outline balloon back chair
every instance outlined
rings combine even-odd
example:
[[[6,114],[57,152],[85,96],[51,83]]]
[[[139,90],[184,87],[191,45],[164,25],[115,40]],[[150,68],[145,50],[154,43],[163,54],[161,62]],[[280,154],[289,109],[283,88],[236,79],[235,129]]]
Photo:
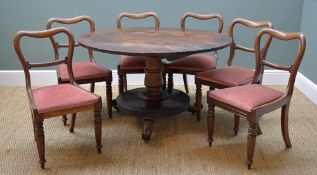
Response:
[[[235,40],[234,33],[235,28],[238,24],[245,29],[250,29],[259,30],[262,28],[272,28],[271,22],[265,21],[257,22],[244,19],[237,18],[230,23],[228,27],[228,34],[232,39],[232,43],[230,46],[230,50],[229,57],[227,61],[226,66],[219,68],[196,74],[195,78],[196,88],[196,102],[195,104],[197,113],[196,114],[197,120],[199,120],[202,107],[201,98],[202,94],[201,90],[203,85],[209,86],[210,90],[217,88],[220,89],[230,87],[239,86],[251,83],[252,79],[254,75],[254,70],[247,68],[239,66],[232,65],[234,59],[236,54],[236,50],[238,50],[250,53],[254,53],[256,49],[252,48],[246,47],[237,43]],[[236,135],[239,128],[239,116],[234,116],[234,131]],[[268,38],[264,47],[265,48],[269,47],[271,40]],[[261,134],[260,126],[258,128],[259,134]]]
[[[247,164],[249,169],[251,168],[257,133],[257,127],[259,119],[265,114],[277,109],[281,108],[281,125],[283,138],[287,148],[291,148],[291,143],[288,131],[288,117],[290,104],[297,72],[304,54],[306,46],[306,41],[304,36],[301,32],[289,33],[283,33],[279,31],[271,29],[263,29],[257,34],[255,42],[256,66],[255,74],[252,80],[252,84],[242,86],[238,86],[229,88],[212,90],[207,93],[208,111],[207,124],[208,122],[208,140],[211,147],[213,139],[215,112],[215,106],[219,107],[225,110],[236,114],[244,118],[249,122],[249,126],[247,140]],[[267,36],[271,39],[271,38],[285,42],[295,40],[299,40],[299,47],[296,58],[291,66],[283,66],[275,64],[266,60],[266,57],[269,47],[265,47],[262,51],[260,44],[263,36]],[[271,68],[290,72],[290,75],[286,91],[282,92],[266,86],[257,83],[262,80],[264,69],[266,66]]]
[[[94,92],[96,82],[106,82],[106,93],[108,113],[109,118],[113,117],[112,116],[112,89],[111,85],[112,81],[112,74],[111,70],[105,68],[97,64],[96,63],[91,49],[87,49],[88,53],[89,61],[74,61],[72,64],[75,82],[79,84],[91,84],[90,89],[91,92]],[[89,23],[89,31],[94,33],[95,29],[95,24],[92,18],[88,16],[78,16],[71,18],[50,18],[47,23],[47,29],[51,29],[55,23],[59,24],[72,25],[78,24],[85,21]],[[58,83],[61,84],[70,82],[68,74],[67,64],[60,64],[57,68]],[[57,46],[54,48],[55,60],[59,59],[59,49],[68,48],[68,44],[63,44],[56,42],[54,37],[50,37],[51,43]],[[72,116],[70,131],[73,132],[75,124],[76,118],[76,112]],[[64,125],[66,125],[67,119],[66,115],[64,115],[63,118]],[[73,47],[81,47],[77,42]]]
[[[213,69],[216,67],[217,59],[217,52],[215,51],[213,55],[203,54],[194,54],[171,62],[171,63],[167,64],[168,82],[168,93],[169,91],[170,93],[173,88],[173,74],[175,73],[179,73],[183,75],[184,86],[185,88],[186,93],[189,93],[187,79],[187,74],[194,75],[199,72],[202,72]],[[221,15],[217,14],[198,14],[191,12],[189,12],[182,15],[181,20],[181,30],[185,32],[185,23],[186,19],[190,17],[193,18],[200,20],[212,20],[216,19],[218,23],[218,28],[216,32],[221,33],[223,29],[223,19]]]
[[[23,67],[26,83],[26,90],[31,111],[35,138],[40,161],[41,168],[43,168],[46,161],[45,156],[45,143],[43,125],[44,118],[45,119],[88,110],[94,110],[95,140],[96,138],[98,154],[101,152],[101,128],[102,130],[100,113],[102,106],[102,101],[100,97],[82,88],[75,82],[72,70],[72,61],[74,46],[75,44],[73,35],[68,29],[60,27],[43,31],[21,31],[17,33],[14,38],[14,47],[17,55]],[[68,38],[67,55],[64,59],[58,59],[52,62],[38,63],[31,63],[25,57],[20,46],[20,42],[22,37],[41,38],[48,38],[62,33],[66,34]],[[33,68],[42,67],[57,66],[63,64],[67,66],[67,71],[69,79],[69,83],[66,83],[41,87],[37,88],[32,88],[31,85],[30,69]],[[54,51],[57,49],[55,44],[53,44]]]
[[[120,62],[117,67],[118,73],[119,82],[118,83],[119,93],[122,93],[127,90],[127,74],[136,74],[145,73],[144,69],[146,65],[146,57],[144,56],[130,56],[122,55],[120,61]],[[117,18],[117,28],[121,30],[122,28],[122,19],[126,17],[126,18],[135,19],[144,19],[149,17],[153,17],[155,20],[155,24],[154,29],[159,31],[160,21],[159,17],[156,13],[152,12],[139,13],[139,14],[132,13],[128,13],[124,12],[124,13],[119,14]],[[164,78],[165,81],[162,82],[167,82]],[[167,85],[163,85],[163,87],[165,86]]]

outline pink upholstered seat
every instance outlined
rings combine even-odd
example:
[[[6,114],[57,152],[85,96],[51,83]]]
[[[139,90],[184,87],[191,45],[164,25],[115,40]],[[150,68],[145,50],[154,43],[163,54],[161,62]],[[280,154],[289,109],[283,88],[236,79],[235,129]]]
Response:
[[[234,66],[225,66],[227,67],[219,68],[200,73],[197,74],[196,77],[198,79],[216,83],[217,84],[221,84],[229,87],[242,85],[247,83],[251,81],[253,77],[254,73],[254,71],[246,68]]]
[[[62,84],[58,85],[55,85],[37,88],[38,89],[32,89],[33,95],[36,105],[36,107],[39,113],[44,113],[65,109],[69,109],[75,107],[83,106],[91,104],[95,104],[98,100],[98,97],[86,91],[71,84]]]
[[[121,56],[120,65],[120,69],[144,69],[146,65],[146,57],[142,56]]]
[[[200,72],[209,70],[213,69],[215,64],[215,60],[214,56],[209,55],[205,54],[195,54],[177,60],[170,63],[169,65],[169,69],[172,69],[185,70],[197,72],[198,71]]]
[[[229,88],[212,90],[208,92],[208,98],[217,99],[215,100],[221,101],[235,107],[240,108],[246,111],[250,112],[256,107],[261,105],[272,101],[277,99],[283,95],[284,93],[266,86],[254,84],[250,84],[252,85],[238,86]]]
[[[107,69],[95,63],[88,61],[75,61],[77,62],[73,62],[73,72],[75,80],[81,80],[85,79],[101,77],[105,77],[109,76],[110,70]],[[67,66],[66,64],[61,64],[60,66],[59,64],[60,76],[62,81],[69,81],[69,77],[68,73]]]

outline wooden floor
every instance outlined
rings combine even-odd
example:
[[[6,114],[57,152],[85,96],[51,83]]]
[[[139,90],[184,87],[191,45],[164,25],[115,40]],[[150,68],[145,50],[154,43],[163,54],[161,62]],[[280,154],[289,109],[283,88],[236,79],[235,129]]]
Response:
[[[102,141],[103,147],[101,155],[96,152],[93,125],[93,115],[91,111],[78,114],[76,127],[73,134],[68,132],[68,126],[63,126],[61,118],[48,119],[44,123],[44,128],[46,139],[46,157],[47,161],[45,170],[40,169],[32,128],[31,117],[24,87],[0,87],[0,96],[1,100],[0,107],[0,174],[142,174],[236,174],[317,174],[317,107],[304,96],[296,90],[291,104],[289,122],[290,137],[293,145],[292,149],[286,149],[282,137],[280,126],[280,109],[264,116],[260,123],[263,134],[257,137],[254,159],[253,170],[248,170],[245,164],[246,156],[246,146],[247,124],[243,119],[240,123],[241,130],[238,135],[234,137],[232,115],[219,109],[216,110],[215,133],[213,147],[208,147],[206,123],[206,99],[203,99],[204,105],[201,122],[197,122],[194,116],[189,113],[183,113],[174,117],[157,119],[154,124],[152,139],[147,145],[141,140],[141,125],[138,119],[132,116],[124,116],[115,111],[112,120],[106,117],[107,110],[105,104],[102,112],[103,118],[103,134]],[[102,96],[105,103],[105,87],[97,86],[96,93]],[[194,99],[194,86],[190,88],[191,99]],[[117,87],[113,86],[114,98],[117,94]],[[283,87],[274,87],[280,89]]]

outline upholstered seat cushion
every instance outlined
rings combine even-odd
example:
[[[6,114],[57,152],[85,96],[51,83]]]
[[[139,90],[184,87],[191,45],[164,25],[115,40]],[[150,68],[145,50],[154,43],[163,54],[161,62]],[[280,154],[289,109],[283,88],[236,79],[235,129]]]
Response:
[[[214,56],[209,55],[205,54],[195,54],[193,55],[187,56],[183,58],[176,60],[170,63],[169,62],[168,68],[169,66],[169,70],[177,69],[178,70],[186,70],[194,72],[200,72],[210,70],[214,68],[215,66],[215,60]]]
[[[31,90],[33,91],[33,95],[36,106],[37,109],[39,113],[44,113],[65,109],[70,109],[70,108],[82,106],[96,103],[98,101],[98,97],[95,95],[71,84],[58,84],[60,85],[55,85],[42,87],[35,89]]]
[[[225,66],[227,67],[219,68],[200,73],[196,74],[196,78],[202,80],[211,82],[217,84],[223,85],[229,87],[242,85],[247,83],[251,81],[253,77],[254,73],[254,71],[246,68],[235,66]]]
[[[144,69],[146,65],[146,57],[142,56],[121,56],[120,62],[119,65],[120,63],[120,68],[123,69],[139,69],[144,70]]]
[[[93,78],[106,77],[110,76],[110,70],[107,69],[95,63],[88,61],[75,61],[77,62],[73,62],[73,72],[75,80],[80,80]],[[60,64],[59,66],[60,76],[62,81],[69,81],[69,78],[67,66],[66,64]]]
[[[214,99],[244,110],[250,112],[256,107],[270,102],[277,99],[283,95],[284,93],[266,86],[254,84],[250,85],[238,86],[229,88],[212,90],[213,91],[208,91],[208,98]]]

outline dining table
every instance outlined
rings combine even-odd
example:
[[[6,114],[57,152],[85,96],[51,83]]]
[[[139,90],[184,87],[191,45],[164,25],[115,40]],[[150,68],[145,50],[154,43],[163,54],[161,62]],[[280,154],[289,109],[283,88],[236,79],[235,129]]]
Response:
[[[188,95],[182,91],[175,89],[170,92],[167,92],[161,88],[163,83],[162,78],[163,65],[161,60],[165,59],[172,60],[181,59],[186,56],[194,54],[219,50],[228,46],[232,43],[232,39],[226,35],[221,33],[189,29],[183,30],[175,28],[162,28],[158,29],[150,28],[138,28],[118,29],[115,28],[111,29],[106,29],[88,33],[81,35],[78,40],[79,44],[84,47],[96,51],[119,55],[140,56],[146,56],[146,62],[144,83],[145,87],[128,90],[118,95],[115,102],[119,111],[125,113],[143,118],[142,140],[147,141],[151,139],[153,119],[166,116],[172,116],[188,110],[190,106],[190,99]]]

